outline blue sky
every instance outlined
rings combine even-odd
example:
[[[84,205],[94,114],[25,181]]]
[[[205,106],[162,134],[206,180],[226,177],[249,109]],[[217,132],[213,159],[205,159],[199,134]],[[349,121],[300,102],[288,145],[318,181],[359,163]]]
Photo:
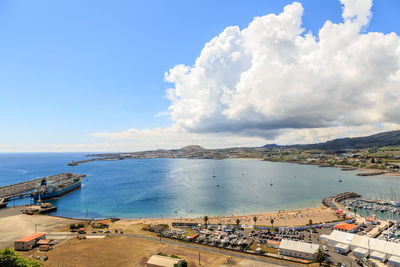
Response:
[[[255,16],[262,16],[270,13],[279,14],[291,1],[231,0],[209,1],[81,1],[0,1],[0,120],[2,125],[0,133],[0,151],[19,151],[122,150],[124,145],[113,147],[113,141],[96,138],[92,133],[105,132],[112,133],[134,128],[138,130],[170,127],[177,121],[169,116],[157,116],[158,113],[167,111],[172,102],[166,98],[166,90],[175,85],[165,82],[164,74],[176,65],[181,64],[192,66],[206,43],[233,24],[245,29]],[[304,9],[302,27],[316,35],[327,19],[337,24],[342,22],[342,8],[338,0],[313,1],[299,1]],[[400,2],[395,0],[374,1],[372,9],[373,16],[366,31],[400,33],[400,19],[396,13],[400,8]],[[57,148],[45,148],[50,144],[64,144]],[[107,146],[95,145],[107,141]],[[20,144],[25,144],[29,148],[23,148]],[[83,144],[94,144],[90,148]],[[137,148],[133,145],[126,150]],[[80,143],[82,147],[72,147]]]

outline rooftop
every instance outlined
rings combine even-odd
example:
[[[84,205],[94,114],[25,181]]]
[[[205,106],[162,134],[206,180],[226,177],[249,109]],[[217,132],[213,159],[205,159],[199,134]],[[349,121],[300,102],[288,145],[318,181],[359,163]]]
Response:
[[[147,262],[147,264],[152,264],[150,265],[158,266],[173,267],[175,263],[176,264],[179,264],[182,260],[180,259],[168,257],[166,256],[154,255],[150,257],[150,258]]]
[[[283,239],[280,244],[279,249],[282,249],[296,251],[302,252],[309,253],[313,254],[314,253],[319,249],[319,245],[310,243],[295,241],[290,240],[286,239]]]
[[[343,230],[346,231],[350,231],[358,227],[358,226],[354,224],[344,223],[340,223],[336,225],[332,228]]]
[[[28,242],[32,240],[36,239],[45,235],[44,233],[36,233],[32,234],[23,238],[22,238],[18,240],[15,241],[19,242]]]

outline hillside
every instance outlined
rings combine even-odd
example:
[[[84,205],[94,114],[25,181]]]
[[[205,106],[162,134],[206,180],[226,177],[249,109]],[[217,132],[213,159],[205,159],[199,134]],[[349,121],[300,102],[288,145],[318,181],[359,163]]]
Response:
[[[317,150],[322,150],[333,151],[349,149],[359,149],[377,147],[391,146],[400,145],[400,129],[395,131],[391,131],[385,132],[363,137],[345,138],[335,139],[324,143],[308,144],[300,145],[278,146],[271,144],[263,146],[266,148],[278,147],[285,148],[294,148],[308,150],[314,149]]]

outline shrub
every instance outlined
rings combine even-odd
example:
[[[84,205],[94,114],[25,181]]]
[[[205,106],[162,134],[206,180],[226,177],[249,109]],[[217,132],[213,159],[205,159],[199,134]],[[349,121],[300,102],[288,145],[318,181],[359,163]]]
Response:
[[[157,255],[164,256],[168,256],[168,255],[161,252],[158,252]]]
[[[77,226],[77,228],[84,228],[84,224],[83,223],[79,223]]]
[[[12,250],[8,248],[7,248],[3,250],[0,250],[0,266],[5,267],[41,267],[42,265],[38,262],[29,260],[22,257],[17,254]]]
[[[75,224],[70,224],[69,228],[71,229],[69,230],[73,230],[77,228]]]

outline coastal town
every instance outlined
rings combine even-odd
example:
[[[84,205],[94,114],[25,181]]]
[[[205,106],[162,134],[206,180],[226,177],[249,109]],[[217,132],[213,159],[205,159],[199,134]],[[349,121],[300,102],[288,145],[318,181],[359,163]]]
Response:
[[[76,161],[68,163],[71,166],[92,161],[103,160],[117,160],[147,158],[175,158],[198,159],[231,159],[240,158],[244,159],[248,158],[276,162],[283,162],[318,165],[322,167],[338,167],[344,170],[361,170],[366,172],[359,175],[379,175],[383,174],[398,175],[400,167],[400,147],[398,146],[364,149],[348,149],[337,151],[313,150],[306,150],[294,148],[257,147],[249,148],[206,149],[200,146],[192,145],[174,150],[159,150],[125,153],[92,154],[87,156],[94,158],[82,161]]]

